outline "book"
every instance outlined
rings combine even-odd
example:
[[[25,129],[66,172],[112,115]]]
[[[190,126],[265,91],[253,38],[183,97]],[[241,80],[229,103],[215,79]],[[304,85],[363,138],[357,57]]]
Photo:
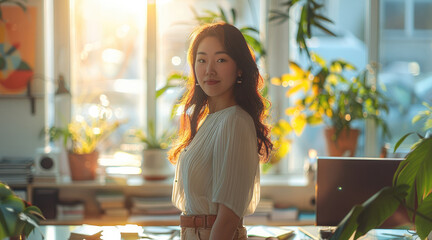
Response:
[[[247,229],[248,236],[247,240],[257,240],[276,239],[285,240],[290,239],[295,234],[294,230],[287,227],[276,227],[257,225],[259,226],[253,226]]]
[[[298,209],[294,207],[289,207],[291,208],[274,208],[272,212],[269,215],[270,219],[273,221],[295,220],[298,218]]]
[[[268,213],[264,213],[256,212],[251,215],[245,216],[244,219],[244,224],[247,225],[260,225],[267,224],[269,220],[269,215]]]
[[[124,202],[125,200],[125,195],[121,192],[113,191],[111,192],[100,192],[96,193],[96,200],[99,202]]]
[[[109,209],[105,209],[104,212],[106,216],[116,216],[114,217],[123,216],[128,216],[129,214],[129,210],[125,208],[111,208]]]
[[[255,213],[270,213],[272,212],[274,208],[274,204],[273,200],[264,198],[262,198],[258,204],[256,208]]]
[[[131,210],[131,214],[138,215],[167,215],[180,214],[181,212],[180,210],[173,206],[172,207],[156,208],[143,209],[139,208],[132,207]]]
[[[102,231],[103,231],[102,227],[91,225],[84,224],[84,225],[79,226],[72,231],[70,235],[69,240],[93,240],[100,239],[100,238],[102,235]]]
[[[57,204],[57,219],[60,220],[80,220],[84,219],[85,211],[84,203],[80,201],[70,201],[68,202],[64,201]]]
[[[169,208],[173,207],[173,205],[170,197],[133,197],[131,198],[132,204],[132,206],[137,209],[145,209],[164,208]]]

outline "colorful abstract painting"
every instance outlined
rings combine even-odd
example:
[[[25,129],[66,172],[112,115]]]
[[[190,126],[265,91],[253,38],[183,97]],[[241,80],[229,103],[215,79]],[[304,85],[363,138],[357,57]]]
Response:
[[[5,94],[22,94],[26,92],[27,86],[32,79],[34,73],[35,63],[36,31],[36,7],[28,6],[25,12],[19,6],[2,6],[3,20],[5,21],[0,21],[0,95]]]

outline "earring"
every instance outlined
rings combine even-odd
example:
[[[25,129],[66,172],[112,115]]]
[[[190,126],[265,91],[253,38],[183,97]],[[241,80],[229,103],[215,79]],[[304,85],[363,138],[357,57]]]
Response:
[[[195,85],[198,86],[199,86],[199,84],[197,80]]]
[[[243,83],[242,82],[242,78],[243,77],[239,76],[238,75],[236,83],[239,84]]]

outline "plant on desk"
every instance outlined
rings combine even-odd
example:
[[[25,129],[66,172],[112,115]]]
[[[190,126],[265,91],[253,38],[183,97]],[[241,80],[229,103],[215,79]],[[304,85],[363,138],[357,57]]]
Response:
[[[167,153],[168,149],[173,133],[167,130],[158,136],[155,125],[152,121],[148,123],[147,132],[140,129],[135,131],[135,135],[144,145],[142,156],[142,172],[144,179],[149,180],[162,180],[168,177],[174,173],[172,164],[168,161],[167,157]]]
[[[98,157],[99,155],[97,149],[98,144],[106,138],[120,126],[123,123],[119,121],[109,121],[106,116],[102,115],[101,117],[91,118],[88,123],[81,117],[77,117],[77,119],[68,124],[67,128],[55,127],[50,128],[49,133],[51,140],[56,140],[62,138],[64,146],[68,151],[68,156],[72,180],[94,180],[96,176],[96,171],[98,164]]]
[[[39,222],[41,219],[45,219],[41,211],[38,207],[31,205],[14,194],[12,190],[8,186],[0,182],[0,239],[3,239],[7,237],[11,237],[11,239],[20,237],[28,237],[29,235],[34,229],[39,227]]]
[[[421,139],[413,145],[405,160],[401,162],[394,176],[392,186],[384,188],[366,201],[361,205],[356,205],[341,222],[338,226],[332,238],[333,239],[348,239],[355,231],[354,240],[366,234],[370,230],[378,227],[395,212],[401,204],[407,211],[412,223],[415,225],[417,233],[421,239],[425,239],[432,230],[432,133],[432,107],[425,103],[427,110],[421,112],[413,118],[413,123],[421,120],[425,120],[424,128],[426,135],[417,134]],[[395,151],[406,138],[413,133],[408,133],[399,140],[395,147]]]

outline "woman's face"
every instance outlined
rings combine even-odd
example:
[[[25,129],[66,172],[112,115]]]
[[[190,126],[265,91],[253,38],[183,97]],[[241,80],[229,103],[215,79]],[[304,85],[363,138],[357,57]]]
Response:
[[[197,80],[200,86],[209,98],[210,101],[229,101],[234,99],[234,92],[233,94],[234,85],[238,76],[241,75],[241,71],[237,67],[236,62],[229,56],[219,40],[215,37],[206,37],[199,43],[197,50],[194,69]]]

